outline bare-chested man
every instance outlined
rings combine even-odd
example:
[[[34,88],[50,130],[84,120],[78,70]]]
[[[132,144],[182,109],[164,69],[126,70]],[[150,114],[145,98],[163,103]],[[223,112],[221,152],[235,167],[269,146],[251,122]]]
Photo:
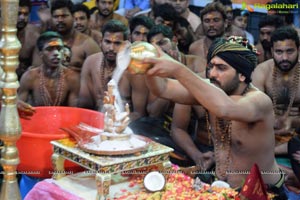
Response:
[[[300,74],[299,51],[299,38],[296,31],[291,27],[282,27],[274,31],[270,40],[273,58],[258,65],[253,74],[253,84],[272,98],[276,117],[276,122],[274,127],[278,145],[275,149],[275,154],[287,154],[287,141],[295,132],[300,133],[300,113],[299,109],[300,105],[300,84],[299,80]]]
[[[135,121],[130,124],[131,129],[136,133],[152,138],[158,142],[174,148],[176,155],[182,154],[175,145],[170,136],[171,123],[172,119],[174,104],[173,102],[167,99],[160,98],[150,92],[148,99],[147,106],[148,115]],[[185,64],[191,69],[196,72],[203,72],[205,69],[205,61],[199,57],[194,55],[186,55],[180,52],[177,47],[175,42],[172,41],[173,35],[172,29],[164,25],[160,24],[152,27],[149,32],[147,36],[148,42],[159,46],[162,50],[175,59]],[[172,162],[182,165],[187,165],[190,163],[186,162],[187,163],[182,162],[177,159],[172,159]]]
[[[29,21],[29,17],[31,9],[31,4],[30,0],[20,0],[19,3],[19,8],[17,24],[17,36],[19,40],[21,43],[21,48],[19,54],[19,65],[16,71],[17,74],[19,79],[20,79],[22,75],[28,68],[32,63],[32,58],[37,39],[40,35],[38,27],[28,23]]]
[[[258,50],[259,54],[258,59],[258,63],[261,63],[268,60],[272,58],[271,49],[271,34],[279,27],[283,26],[283,22],[281,18],[280,20],[280,17],[273,15],[267,15],[266,17],[261,19],[259,23],[259,32],[260,30],[259,37],[259,41],[256,45],[256,49]]]
[[[51,6],[52,26],[53,24],[54,31],[56,31],[62,35],[64,44],[71,47],[72,53],[72,58],[69,67],[77,71],[81,71],[82,66],[85,59],[90,55],[99,52],[100,48],[98,44],[90,37],[77,31],[73,26],[74,21],[72,13],[73,5],[72,0],[61,0],[57,1],[54,1]],[[39,66],[42,62],[38,55],[38,51],[36,48],[33,62],[33,66]]]
[[[103,102],[104,92],[107,91],[107,83],[111,80],[113,73],[116,68],[116,60],[117,54],[124,41],[127,40],[129,32],[127,27],[119,20],[111,20],[103,26],[102,31],[103,39],[101,45],[102,52],[89,56],[84,63],[83,68],[81,75],[81,83],[79,97],[79,106],[82,107],[101,111],[103,106]],[[118,83],[121,84],[122,80]]]
[[[82,4],[76,4],[74,7],[73,11],[74,23],[74,28],[82,33],[83,33],[89,36],[94,39],[97,44],[100,45],[101,43],[102,37],[101,30],[90,29],[89,25],[90,17],[90,11],[87,6],[86,6]]]
[[[182,53],[187,54],[189,53],[189,48],[192,43],[196,40],[196,37],[193,31],[191,26],[188,21],[184,18],[182,17],[178,17],[175,22],[174,29],[174,33],[178,42],[178,48]]]
[[[20,86],[18,92],[19,99],[29,103],[33,106],[77,106],[77,102],[79,90],[80,78],[78,73],[62,65],[63,50],[64,46],[62,38],[58,33],[49,31],[41,34],[37,41],[37,46],[40,52],[39,53],[43,62],[40,66],[29,70],[25,72],[20,81]]]
[[[201,23],[201,21],[199,17],[194,13],[190,11],[188,7],[189,7],[189,0],[167,0],[167,2],[171,4],[175,9],[179,15],[180,16],[186,19],[187,19],[191,26],[193,30],[194,33],[198,27]]]
[[[105,23],[112,19],[118,20],[120,21],[127,26],[128,26],[128,20],[124,17],[114,12],[113,8],[115,0],[96,0],[96,5],[98,9],[98,11],[92,14],[90,20],[90,27],[98,31],[102,31],[102,28]]]
[[[230,42],[223,39],[218,39],[211,45],[208,55],[208,77],[210,82],[198,76],[182,64],[170,58],[158,49],[160,58],[150,58],[144,59],[144,63],[150,63],[154,65],[147,73],[147,84],[151,92],[161,97],[173,100],[179,103],[190,104],[200,104],[209,111],[208,121],[211,126],[212,139],[214,143],[214,147],[216,166],[216,174],[217,178],[228,182],[233,188],[242,186],[247,175],[246,171],[250,171],[251,167],[256,163],[263,172],[271,172],[271,174],[263,173],[262,177],[265,184],[272,185],[283,190],[282,185],[284,180],[284,176],[280,171],[274,156],[274,146],[275,144],[273,127],[274,123],[274,116],[272,102],[270,98],[251,84],[251,74],[256,65],[256,55],[247,48],[231,40]],[[173,77],[177,80],[165,78],[161,77]]]
[[[226,20],[227,18],[224,6],[221,3],[217,2],[213,2],[215,3],[210,3],[206,5],[200,13],[201,21],[202,21],[201,25],[202,25],[205,36],[198,40],[192,43],[189,49],[189,53],[193,55],[202,56],[200,57],[206,58],[208,50],[210,46],[214,39],[218,37],[222,37],[224,35],[226,26],[227,26],[227,22]]]

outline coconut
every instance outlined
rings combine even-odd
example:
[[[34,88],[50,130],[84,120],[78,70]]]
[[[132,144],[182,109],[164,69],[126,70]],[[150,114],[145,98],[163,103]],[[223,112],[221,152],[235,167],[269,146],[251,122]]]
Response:
[[[151,44],[146,42],[140,41],[136,41],[138,42],[134,42],[131,46],[131,50],[130,55],[131,59],[130,63],[128,67],[128,71],[133,74],[141,74],[145,73],[148,69],[152,67],[152,65],[148,63],[143,63],[143,59],[146,58],[157,57],[157,51],[155,47]]]
[[[211,187],[226,188],[230,188],[230,185],[227,183],[223,181],[219,180],[215,181],[211,184]]]
[[[165,178],[160,172],[156,171],[151,171],[153,172],[149,172],[144,178],[144,182],[143,180],[144,186],[147,190],[151,192],[155,192],[163,190],[166,182]]]

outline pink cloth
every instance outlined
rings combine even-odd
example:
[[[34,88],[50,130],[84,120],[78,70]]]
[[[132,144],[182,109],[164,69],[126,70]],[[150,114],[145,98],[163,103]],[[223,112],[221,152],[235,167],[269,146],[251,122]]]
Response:
[[[44,180],[45,181],[38,182],[34,187],[26,196],[24,200],[41,200],[39,199],[48,200],[71,200],[69,199],[76,200],[83,200],[83,199],[71,193],[64,190],[54,183]]]

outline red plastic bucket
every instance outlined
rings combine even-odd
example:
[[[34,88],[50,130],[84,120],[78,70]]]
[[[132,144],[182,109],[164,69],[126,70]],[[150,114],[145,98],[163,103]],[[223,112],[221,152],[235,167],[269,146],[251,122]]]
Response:
[[[49,141],[70,137],[68,133],[67,133],[59,129],[63,127],[75,126],[82,122],[98,128],[103,128],[104,125],[103,114],[99,112],[82,108],[70,107],[58,107],[52,106],[46,107],[36,107],[36,113],[32,116],[30,120],[21,119],[22,131],[21,137],[17,142],[17,146],[19,151],[20,163],[17,169],[27,175],[42,178],[48,178],[52,176],[53,166],[52,168],[51,157],[53,153],[53,148]],[[71,171],[75,172],[80,171],[81,167],[76,164],[66,160],[65,165],[66,171]]]

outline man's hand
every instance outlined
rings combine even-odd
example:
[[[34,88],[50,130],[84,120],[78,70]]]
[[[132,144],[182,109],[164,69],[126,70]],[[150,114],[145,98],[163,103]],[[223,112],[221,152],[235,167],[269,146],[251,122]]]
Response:
[[[35,110],[30,104],[28,104],[21,100],[18,100],[17,103],[17,107],[19,114],[20,117],[26,119],[30,119],[31,115],[32,117],[36,111]]]
[[[135,8],[127,10],[126,9],[125,16],[127,19],[130,19],[138,12],[142,10],[138,7],[135,7]]]
[[[201,170],[206,170],[210,169],[215,162],[214,157],[214,153],[211,151],[210,151],[203,153],[199,152],[196,157],[193,158],[193,159],[197,166],[199,166]]]
[[[181,63],[175,60],[161,50],[158,46],[154,45],[156,47],[159,57],[160,58],[146,58],[142,61],[145,63],[149,63],[153,65],[154,66],[147,71],[147,75],[151,76],[170,77],[176,77],[174,76],[178,73],[178,69],[179,69],[185,66],[181,64]]]

